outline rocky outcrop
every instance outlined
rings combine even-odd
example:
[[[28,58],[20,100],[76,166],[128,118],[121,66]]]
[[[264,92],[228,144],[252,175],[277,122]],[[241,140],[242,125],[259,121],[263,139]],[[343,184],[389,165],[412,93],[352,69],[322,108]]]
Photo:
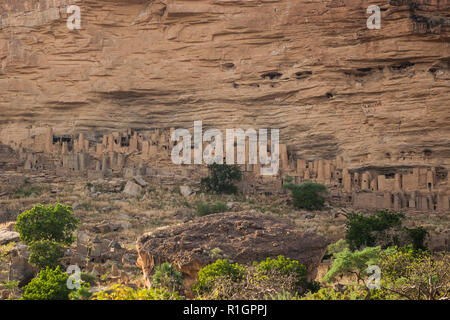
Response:
[[[13,247],[8,250],[2,260],[2,264],[0,264],[0,282],[5,282],[11,280],[19,282],[19,287],[20,287],[28,283],[35,275],[37,271],[37,268],[28,263],[30,253],[28,250],[28,246],[20,243],[16,243]]]
[[[5,245],[11,242],[15,242],[19,241],[19,233],[13,231],[5,230],[0,230],[0,245]]]
[[[273,258],[282,255],[301,262],[307,267],[309,280],[315,279],[318,266],[325,253],[327,244],[324,238],[310,233],[301,233],[278,218],[266,215],[241,212],[209,215],[196,220],[179,225],[161,228],[140,237],[137,241],[138,260],[137,264],[142,268],[147,285],[150,285],[153,268],[165,262],[171,263],[183,273],[185,286],[189,289],[197,278],[197,274],[200,269],[220,258],[224,258],[243,264],[249,264],[255,261],[261,261],[269,257]]]

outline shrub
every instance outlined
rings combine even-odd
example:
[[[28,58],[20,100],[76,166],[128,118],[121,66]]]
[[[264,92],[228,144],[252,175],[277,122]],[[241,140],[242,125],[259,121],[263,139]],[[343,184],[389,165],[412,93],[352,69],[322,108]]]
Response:
[[[314,293],[308,293],[303,297],[299,300],[363,300],[367,297],[367,292],[365,289],[358,286],[349,286],[342,290],[337,290],[333,288],[323,288]]]
[[[216,262],[205,267],[199,271],[199,279],[194,285],[193,290],[197,297],[203,299],[259,300],[262,299],[296,299],[307,290],[318,290],[318,283],[307,283],[306,278],[306,268],[297,261],[280,256],[276,259],[267,259],[261,262],[254,262],[252,265],[246,266],[231,263],[226,260],[217,260]]]
[[[98,292],[93,294],[92,300],[179,300],[183,299],[175,292],[171,292],[165,288],[136,289],[131,288],[123,285],[115,285],[110,288],[106,290]]]
[[[321,286],[320,282],[316,281],[311,281],[313,282],[308,282],[307,285],[306,290],[307,288],[307,292],[312,293],[318,292],[321,288]]]
[[[167,263],[163,263],[162,265],[156,266],[154,274],[152,278],[152,286],[159,287],[167,288],[173,291],[177,291],[181,290],[182,286],[182,274],[178,271],[173,268],[172,264]]]
[[[81,288],[77,290],[73,290],[69,295],[69,299],[72,300],[89,300],[91,299],[93,295],[90,291],[90,284],[88,283],[82,282],[81,284]]]
[[[325,185],[311,182],[307,182],[299,186],[291,183],[283,185],[283,187],[291,191],[293,198],[293,204],[295,208],[311,210],[322,210],[324,206],[327,193],[327,189]]]
[[[397,248],[384,252],[380,259],[380,268],[382,269],[381,288],[384,292],[389,294],[396,299],[421,300],[448,300],[450,297],[449,282],[450,284],[450,254],[446,252],[442,254],[434,256],[428,252],[419,252],[410,247],[404,248]]]
[[[64,251],[62,245],[56,242],[48,240],[43,240],[32,242],[29,247],[30,253],[28,262],[33,265],[37,266],[41,269],[45,269],[47,267],[53,269],[60,265],[59,261],[64,255]]]
[[[404,213],[393,213],[383,210],[384,211],[379,211],[374,215],[368,216],[364,216],[360,214],[354,213],[349,214],[346,223],[346,233],[345,237],[351,250],[356,250],[366,246],[373,247],[380,244],[382,248],[399,244],[402,220],[404,217]]]
[[[211,214],[224,212],[228,211],[228,208],[226,204],[222,202],[217,202],[214,204],[205,203],[201,202],[196,203],[196,209],[197,213],[199,216],[203,216]]]
[[[11,280],[1,283],[0,281],[0,287],[11,290],[14,290],[18,288],[19,286],[19,281]]]
[[[22,300],[68,300],[69,298],[70,291],[67,286],[67,280],[69,276],[67,273],[61,271],[59,266],[54,269],[48,268],[42,270],[38,273],[37,277],[31,280],[24,288],[24,292],[22,296]]]
[[[287,276],[292,275],[295,279],[295,283],[297,291],[302,292],[306,290],[307,283],[306,274],[307,276],[307,271],[304,265],[300,264],[298,261],[289,259],[281,255],[276,259],[272,259],[268,258],[256,265],[256,270],[261,274],[265,275],[274,274],[278,274],[283,276]]]
[[[220,164],[215,163],[208,165],[209,176],[201,179],[201,186],[204,191],[214,193],[222,193],[231,194],[237,192],[237,188],[234,184],[234,182],[242,180],[242,173],[239,167],[236,165]]]
[[[96,275],[91,273],[81,272],[81,280],[86,283],[90,285],[90,286],[94,286],[97,282],[97,277]]]
[[[240,265],[237,263],[233,264],[224,259],[219,259],[214,263],[210,264],[201,269],[198,273],[198,281],[194,284],[193,288],[193,292],[199,295],[208,292],[212,290],[214,286],[216,281],[220,278],[226,278],[226,282],[238,282],[243,280],[246,271],[245,267]]]
[[[264,300],[299,300],[300,297],[296,293],[294,294],[290,292],[283,289],[281,292],[277,292],[273,294],[269,294],[265,296],[264,295]]]
[[[63,243],[61,244],[70,245],[74,240],[73,233],[76,229],[80,221],[72,214],[72,208],[69,206],[65,206],[57,202],[55,205],[50,205],[46,206],[41,204],[34,206],[31,210],[23,212],[18,216],[15,228],[19,232],[21,240],[28,244],[29,244],[35,241],[48,240]]]

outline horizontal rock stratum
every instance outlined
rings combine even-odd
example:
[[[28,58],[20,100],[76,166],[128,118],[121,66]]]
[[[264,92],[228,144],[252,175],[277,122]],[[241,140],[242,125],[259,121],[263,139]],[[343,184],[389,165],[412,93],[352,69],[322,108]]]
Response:
[[[165,262],[172,263],[176,269],[180,270],[184,276],[184,283],[188,291],[196,280],[198,271],[203,267],[221,258],[244,264],[250,264],[255,261],[260,262],[268,257],[273,258],[282,255],[301,262],[307,267],[309,280],[313,280],[317,273],[317,269],[326,251],[327,243],[323,237],[310,233],[302,233],[278,218],[262,214],[256,214],[244,212],[226,213],[209,215],[181,225],[163,227],[139,237],[137,241],[138,265],[142,268],[146,284],[150,285],[154,267]]]
[[[94,1],[46,0],[7,0],[0,3],[1,21],[0,26],[0,142],[10,145],[35,134],[39,128],[50,126],[59,134],[84,132],[91,140],[113,130],[182,127],[191,128],[194,120],[203,120],[205,126],[220,128],[279,128],[282,141],[292,147],[292,152],[305,159],[332,159],[342,155],[350,164],[370,166],[395,165],[404,155],[417,157],[416,165],[450,166],[449,102],[450,98],[450,0],[411,1],[299,0],[204,0],[192,1],[170,0],[149,1],[135,0]],[[75,3],[81,7],[81,30],[68,31],[66,5]],[[381,7],[381,29],[368,30],[366,9],[371,3]],[[428,156],[425,164],[421,159],[425,152]]]

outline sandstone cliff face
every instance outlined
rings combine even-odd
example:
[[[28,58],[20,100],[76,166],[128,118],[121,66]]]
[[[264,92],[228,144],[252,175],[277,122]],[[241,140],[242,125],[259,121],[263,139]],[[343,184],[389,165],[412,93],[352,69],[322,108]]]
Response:
[[[292,152],[305,159],[332,159],[342,155],[352,166],[373,166],[396,165],[406,155],[412,165],[429,165],[450,166],[449,104],[450,90],[450,4],[448,0],[411,1],[295,0],[206,0],[190,1],[168,0],[143,1],[139,0],[64,1],[9,0],[1,2],[0,61],[0,142],[10,144],[41,132],[41,128],[51,125],[58,134],[84,132],[92,138],[112,130],[181,127],[192,127],[194,120],[203,120],[205,126],[221,128],[279,128],[282,141],[290,146]],[[66,26],[66,5],[76,3],[81,7],[82,30],[69,31]],[[381,30],[368,30],[366,7],[376,3],[382,10]]]

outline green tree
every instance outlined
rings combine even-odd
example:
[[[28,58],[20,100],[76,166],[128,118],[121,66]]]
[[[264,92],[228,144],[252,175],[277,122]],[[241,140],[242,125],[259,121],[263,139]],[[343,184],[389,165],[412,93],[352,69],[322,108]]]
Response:
[[[234,183],[242,180],[242,173],[239,167],[236,165],[220,164],[214,163],[209,165],[208,164],[209,176],[201,179],[201,186],[204,191],[214,193],[222,193],[231,194],[237,192],[237,188]]]
[[[67,280],[69,276],[67,273],[61,271],[59,266],[54,269],[48,268],[42,270],[38,273],[37,277],[31,280],[24,288],[24,292],[22,296],[22,300],[68,300],[69,298],[70,291],[67,286]]]
[[[323,278],[322,280],[325,282],[330,282],[334,280],[336,276],[340,275],[351,274],[356,275],[358,283],[363,282],[361,283],[365,283],[364,276],[368,267],[369,266],[378,264],[381,247],[368,247],[360,251],[351,251],[347,248],[339,252],[333,254],[334,259],[331,268]]]
[[[64,255],[64,251],[63,246],[59,243],[54,241],[48,240],[43,240],[32,242],[29,247],[30,253],[28,262],[42,269],[49,267],[53,269],[60,265],[60,260]]]
[[[29,244],[35,241],[48,240],[61,243],[62,244],[69,245],[73,243],[74,239],[73,233],[76,229],[78,227],[79,221],[72,213],[72,208],[58,203],[54,205],[35,205],[31,210],[23,212],[18,216],[15,228],[20,233],[20,239],[26,243]]]
[[[399,243],[402,230],[402,220],[404,217],[404,213],[393,213],[386,210],[378,211],[375,215],[365,216],[361,214],[353,213],[349,214],[346,223],[346,233],[345,237],[351,250],[356,250],[362,247],[373,247],[379,245],[383,248],[386,248],[393,245],[398,245]]]
[[[382,271],[381,286],[383,293],[389,295],[395,299],[420,300],[448,300],[450,297],[450,254],[447,252],[433,256],[430,252],[414,250],[411,245],[410,247],[396,248],[389,250],[385,250],[381,256],[379,265]]]
[[[429,234],[427,230],[424,227],[420,226],[416,228],[410,228],[404,227],[404,231],[405,231],[410,241],[413,246],[414,250],[427,250],[427,248],[425,244],[425,240],[428,234]]]
[[[323,210],[327,194],[327,189],[325,185],[311,182],[307,182],[300,185],[292,184],[290,183],[283,185],[284,188],[290,190],[292,194],[293,200],[293,204],[295,208],[311,210]]]

